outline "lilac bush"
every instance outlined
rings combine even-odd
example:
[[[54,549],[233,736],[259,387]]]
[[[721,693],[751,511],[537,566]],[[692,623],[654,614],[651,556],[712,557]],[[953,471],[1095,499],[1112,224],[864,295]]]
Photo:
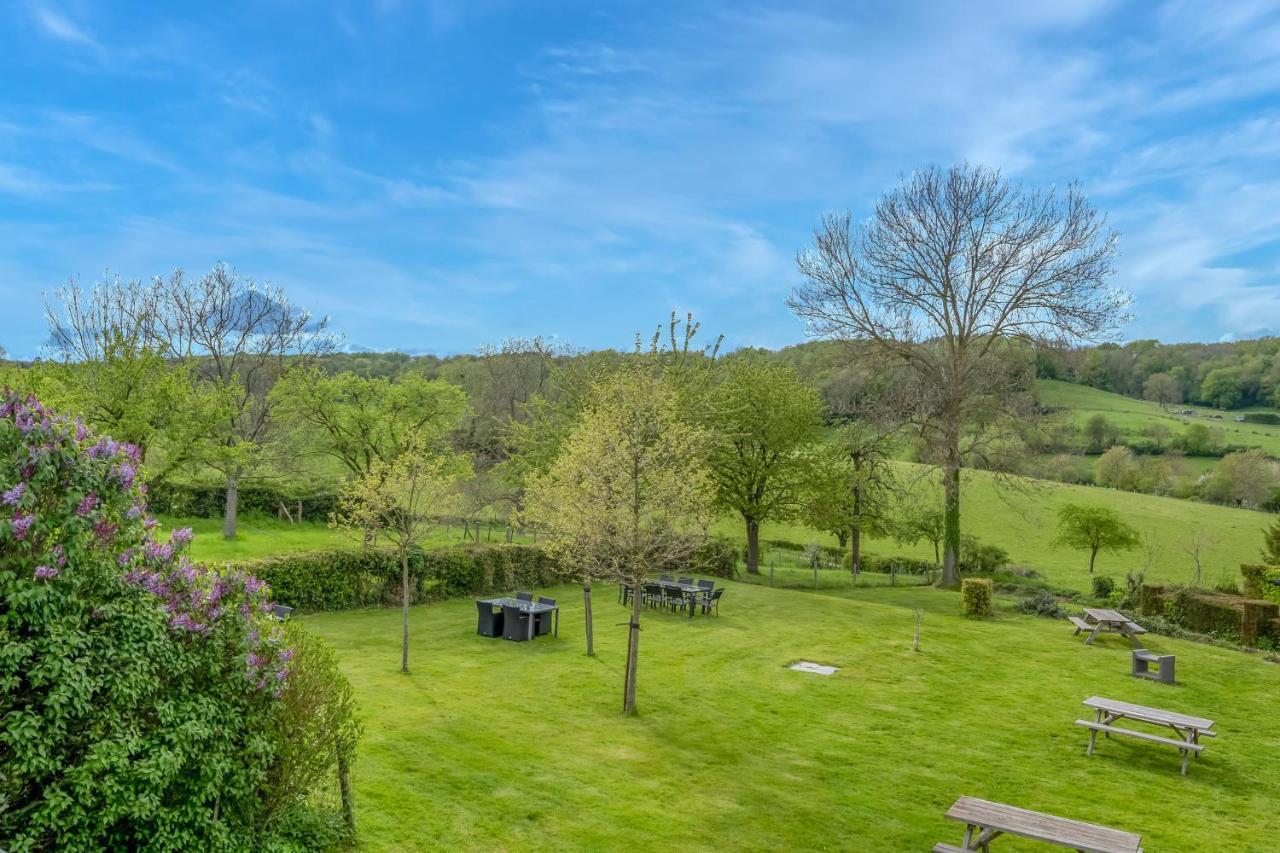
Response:
[[[218,572],[188,559],[189,528],[160,537],[155,519],[148,515],[137,448],[94,435],[79,421],[53,414],[36,401],[6,392],[0,398],[0,718],[0,835],[10,850],[149,847],[158,842],[174,849],[236,849],[268,840],[256,818],[275,748],[268,732],[289,677],[292,655],[270,613],[269,591],[260,580],[242,572]]]

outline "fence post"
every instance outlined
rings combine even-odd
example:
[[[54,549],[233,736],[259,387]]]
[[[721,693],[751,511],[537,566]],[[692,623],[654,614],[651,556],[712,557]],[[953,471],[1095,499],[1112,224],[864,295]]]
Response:
[[[337,757],[338,777],[339,782],[344,820],[350,832],[354,834],[356,825],[354,806],[349,779],[349,769],[345,755],[339,750]]]

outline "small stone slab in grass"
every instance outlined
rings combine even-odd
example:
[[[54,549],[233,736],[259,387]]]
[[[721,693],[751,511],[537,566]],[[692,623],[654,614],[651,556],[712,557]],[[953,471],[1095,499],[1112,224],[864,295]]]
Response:
[[[806,672],[827,676],[832,675],[838,671],[837,667],[817,663],[809,661],[797,661],[789,666],[789,669],[797,671]]]

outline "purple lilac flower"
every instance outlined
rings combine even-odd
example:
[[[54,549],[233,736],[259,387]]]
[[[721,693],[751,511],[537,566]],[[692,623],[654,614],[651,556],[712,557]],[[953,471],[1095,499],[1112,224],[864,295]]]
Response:
[[[292,659],[295,653],[295,648],[288,648],[281,651],[278,657],[281,663],[286,663]]]
[[[260,656],[255,652],[249,652],[246,659],[248,667],[253,668],[259,668],[265,664],[265,659]]]
[[[158,520],[154,517],[148,516],[144,522],[144,529],[149,531],[154,529],[158,524]]]
[[[275,672],[275,677],[277,681],[283,681],[287,678],[288,674],[288,670],[285,668],[281,668]]]
[[[15,532],[15,537],[19,540],[25,539],[28,531],[35,519],[34,515],[20,513],[13,518],[12,522]]]
[[[105,520],[97,521],[93,528],[96,537],[101,544],[109,544],[114,537],[117,529],[116,525]]]
[[[141,517],[145,510],[144,504],[132,504],[125,514],[126,519],[134,520]]]
[[[191,527],[185,527],[174,530],[171,534],[171,543],[176,547],[188,544],[193,540],[193,532]]]
[[[55,562],[58,567],[65,567],[67,560],[64,548],[61,544],[54,544],[53,551],[55,558]]]
[[[96,493],[90,493],[81,500],[76,509],[76,514],[80,516],[87,516],[98,504],[99,500]]]
[[[25,483],[21,482],[12,488],[0,494],[0,503],[7,505],[16,505],[22,498],[25,493],[26,487]]]
[[[35,579],[42,580],[57,577],[60,571],[58,568],[52,567],[45,565],[41,565],[36,567],[34,574]]]

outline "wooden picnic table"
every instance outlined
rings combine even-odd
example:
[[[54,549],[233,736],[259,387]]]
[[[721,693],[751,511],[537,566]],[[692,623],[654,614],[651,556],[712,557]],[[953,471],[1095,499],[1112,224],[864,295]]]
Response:
[[[1013,835],[1090,853],[1141,853],[1141,836],[1132,833],[975,798],[961,796],[944,816],[966,824],[966,830],[961,847],[957,848],[942,844],[935,846],[934,851],[987,851],[989,843],[1001,834]]]
[[[1182,753],[1181,775],[1186,775],[1189,757],[1193,754],[1198,755],[1204,748],[1200,741],[1200,737],[1215,737],[1214,721],[1207,719],[1151,707],[1095,696],[1082,701],[1084,705],[1095,711],[1095,721],[1076,720],[1076,724],[1090,729],[1090,740],[1087,754],[1092,755],[1099,731],[1109,738],[1112,733],[1175,747]],[[1177,737],[1171,738],[1117,726],[1113,723],[1124,719],[1129,719],[1153,725],[1171,728]]]
[[[1089,630],[1090,634],[1085,641],[1085,645],[1090,645],[1100,632],[1108,632],[1119,633],[1130,639],[1139,634],[1147,633],[1145,629],[1117,610],[1103,608],[1084,608],[1083,612],[1090,622],[1073,616],[1069,618],[1076,628],[1074,633],[1078,634],[1083,630]]]

